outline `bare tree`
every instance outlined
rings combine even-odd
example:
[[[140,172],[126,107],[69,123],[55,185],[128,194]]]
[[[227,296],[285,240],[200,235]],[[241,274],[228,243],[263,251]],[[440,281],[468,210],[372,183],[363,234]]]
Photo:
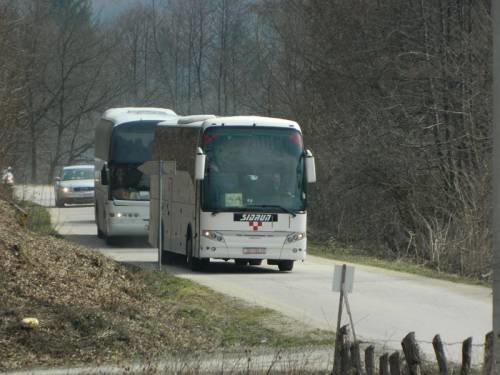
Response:
[[[2,83],[0,86],[0,127],[2,138],[0,145],[0,166],[5,166],[14,162],[14,153],[18,134],[19,120],[19,114],[21,111],[21,105],[24,93],[22,78],[22,69],[20,69],[18,62],[24,58],[24,51],[19,48],[18,31],[19,24],[21,17],[9,2],[5,2],[0,5],[0,48],[3,52],[0,55],[0,80]]]

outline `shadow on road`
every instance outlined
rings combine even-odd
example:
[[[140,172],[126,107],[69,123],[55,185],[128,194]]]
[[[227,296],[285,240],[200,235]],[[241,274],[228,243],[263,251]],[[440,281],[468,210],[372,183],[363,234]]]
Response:
[[[162,270],[175,275],[200,274],[275,274],[282,273],[274,266],[268,267],[263,261],[263,266],[241,266],[237,265],[232,261],[213,260],[200,271],[193,271],[188,268],[185,256],[179,255],[175,255],[172,264],[162,265]],[[139,237],[119,237],[113,238],[113,245],[107,245],[104,239],[100,239],[94,234],[69,234],[64,236],[65,239],[94,249],[98,249],[102,254],[112,253],[115,255],[120,253],[141,252],[141,249],[148,250],[152,249],[146,238]],[[130,264],[142,267],[157,268],[159,263],[152,261],[121,261],[126,264]]]
[[[63,237],[70,241],[99,250],[104,253],[105,253],[107,249],[115,251],[116,249],[131,250],[128,248],[151,248],[146,238],[128,237],[119,237],[113,238],[113,242],[112,245],[106,244],[105,240],[98,238],[96,234],[68,234]]]
[[[205,273],[216,274],[229,274],[227,273],[236,274],[250,274],[279,273],[278,269],[273,269],[268,267],[258,266],[239,266],[234,263],[230,261],[226,262],[220,261],[213,261],[201,272]]]
[[[171,264],[166,265],[162,265],[162,270],[175,275],[198,274],[273,274],[280,273],[277,269],[273,269],[266,266],[237,266],[234,262],[230,261],[226,262],[218,260],[213,261],[206,265],[202,271],[193,271],[189,269],[183,256],[178,255]],[[136,265],[142,267],[158,268],[158,262],[130,262],[130,264]]]
[[[97,237],[96,235],[88,234],[70,234],[66,235],[62,235],[66,240],[71,241],[84,246],[90,247],[94,249],[103,248],[101,247],[106,246],[103,240],[98,238]]]
[[[91,219],[90,220],[82,219],[83,220],[75,219],[66,219],[65,222],[68,223],[88,224],[92,225],[93,224],[95,224],[95,220]]]

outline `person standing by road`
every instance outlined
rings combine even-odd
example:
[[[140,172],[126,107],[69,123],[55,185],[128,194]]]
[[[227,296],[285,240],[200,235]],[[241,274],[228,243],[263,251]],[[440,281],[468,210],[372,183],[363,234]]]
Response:
[[[13,196],[14,181],[14,177],[11,166],[9,166],[3,170],[2,175],[2,186],[5,193],[9,198],[12,198]]]

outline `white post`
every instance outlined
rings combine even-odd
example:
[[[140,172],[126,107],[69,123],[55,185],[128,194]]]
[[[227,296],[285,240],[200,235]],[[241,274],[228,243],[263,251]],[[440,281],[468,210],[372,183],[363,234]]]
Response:
[[[159,270],[161,270],[162,244],[163,239],[162,226],[162,219],[163,201],[162,182],[163,162],[161,159],[159,162],[159,193],[158,216],[158,264]]]
[[[493,47],[493,96],[492,100],[493,106],[493,156],[492,160],[493,174],[493,223],[492,227],[493,237],[493,262],[492,266],[493,276],[493,361],[493,366],[492,374],[500,373],[500,233],[498,227],[500,224],[500,124],[500,106],[498,101],[500,100],[500,5],[498,1],[491,1],[492,11]]]

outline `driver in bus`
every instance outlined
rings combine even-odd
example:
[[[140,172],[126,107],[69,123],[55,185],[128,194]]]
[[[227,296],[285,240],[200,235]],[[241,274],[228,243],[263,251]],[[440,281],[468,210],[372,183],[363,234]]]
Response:
[[[129,189],[128,190],[128,185],[126,181],[126,173],[124,169],[123,168],[119,168],[115,170],[115,182],[113,192],[113,196],[118,199],[131,199],[131,193]]]
[[[281,204],[289,199],[294,197],[294,195],[290,188],[291,187],[289,183],[287,183],[287,179],[285,175],[282,175],[276,172],[271,175],[270,179],[270,183],[268,188],[270,198],[271,196],[275,202]]]

